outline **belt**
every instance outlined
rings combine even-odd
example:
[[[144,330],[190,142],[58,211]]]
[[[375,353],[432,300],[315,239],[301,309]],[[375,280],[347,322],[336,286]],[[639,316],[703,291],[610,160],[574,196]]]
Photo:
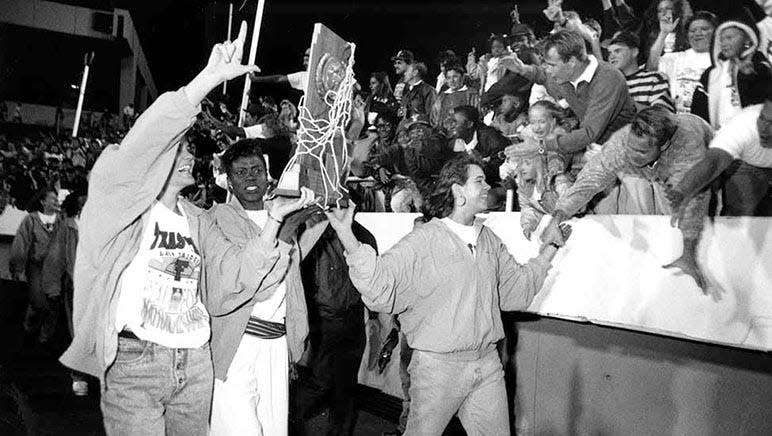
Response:
[[[250,316],[244,333],[264,339],[277,339],[286,335],[286,328],[285,324],[268,321],[255,317]]]
[[[123,330],[118,333],[118,337],[123,338],[129,339],[140,340],[132,331],[128,330]]]

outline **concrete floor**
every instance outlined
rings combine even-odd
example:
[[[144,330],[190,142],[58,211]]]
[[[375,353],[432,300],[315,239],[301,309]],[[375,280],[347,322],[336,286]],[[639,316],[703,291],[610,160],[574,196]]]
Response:
[[[75,397],[70,390],[70,378],[65,368],[57,362],[56,355],[35,347],[30,349],[26,349],[9,362],[2,371],[0,386],[5,400],[0,402],[0,434],[8,434],[10,428],[23,426],[24,430],[20,430],[18,434],[45,435],[103,435],[98,388],[95,382],[91,387],[91,394],[86,397]],[[365,411],[360,410],[354,434],[358,436],[379,435],[394,428],[395,424]],[[327,414],[323,412],[312,420],[314,434],[323,434],[326,427]]]

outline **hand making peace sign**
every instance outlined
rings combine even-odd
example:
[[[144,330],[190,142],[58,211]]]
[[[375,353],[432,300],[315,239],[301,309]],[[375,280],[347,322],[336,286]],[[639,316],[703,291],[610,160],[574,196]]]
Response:
[[[235,41],[227,41],[217,44],[213,47],[206,67],[204,71],[217,77],[222,81],[235,78],[247,73],[260,71],[259,67],[252,65],[242,65],[243,49],[247,33],[247,23],[242,20],[238,36]]]

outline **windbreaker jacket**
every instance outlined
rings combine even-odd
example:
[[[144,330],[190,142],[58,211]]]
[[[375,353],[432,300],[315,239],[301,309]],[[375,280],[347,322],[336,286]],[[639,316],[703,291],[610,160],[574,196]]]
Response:
[[[362,296],[364,302],[372,311],[399,314],[402,331],[412,349],[440,353],[456,353],[477,352],[488,349],[504,336],[500,311],[525,310],[541,288],[551,265],[540,258],[534,258],[524,265],[518,264],[500,239],[487,227],[477,226],[478,235],[475,256],[463,241],[440,220],[436,219],[417,227],[380,257],[370,245],[362,244],[356,251],[346,254],[350,277]]]
[[[140,117],[120,145],[110,145],[102,153],[93,167],[89,182],[89,196],[81,214],[79,239],[74,272],[73,341],[60,359],[63,364],[73,369],[99,377],[102,382],[117,353],[118,332],[115,326],[121,275],[138,251],[149,212],[163,188],[173,167],[181,138],[194,122],[199,109],[191,104],[182,89],[161,95]],[[187,218],[194,243],[201,253],[202,264],[199,288],[203,302],[212,316],[230,312],[252,299],[258,290],[269,289],[272,284],[265,280],[274,269],[286,269],[291,247],[281,242],[274,247],[259,239],[253,239],[243,247],[230,243],[215,224],[198,208],[183,199],[180,204]]]
[[[286,269],[275,268],[265,282],[271,285],[231,311],[211,314],[212,338],[211,345],[213,356],[215,377],[222,380],[226,379],[228,369],[237,350],[255,303],[266,300],[277,288],[283,279],[286,286],[286,314],[285,323],[290,362],[294,363],[300,360],[304,351],[306,338],[309,330],[306,300],[300,270],[300,262],[308,253],[324,230],[328,222],[322,222],[303,232],[295,245],[300,248],[292,251]],[[260,235],[261,229],[248,216],[235,195],[227,204],[217,204],[206,213],[215,224],[224,234],[228,240],[239,245],[245,245]],[[223,293],[232,292],[224,288]]]
[[[78,226],[74,218],[70,217],[64,219],[61,226],[54,236],[42,268],[44,290],[47,295],[56,296],[62,295],[62,285],[64,280],[71,285],[73,282],[74,266],[78,239]]]
[[[626,149],[627,138],[630,133],[630,126],[626,126],[615,133],[599,152],[586,163],[573,185],[560,195],[556,208],[567,216],[573,216],[597,194],[616,181],[621,174],[629,174],[646,179],[659,185],[659,192],[664,192],[665,186],[677,186],[689,170],[705,156],[707,148],[713,137],[713,131],[705,121],[692,114],[680,114],[674,116],[677,128],[671,139],[664,147],[656,163],[652,168],[646,167],[640,168],[631,164]],[[710,193],[704,190],[687,204],[684,216],[679,222],[679,227],[685,239],[695,240],[699,238],[707,215]],[[663,199],[660,203],[665,207],[670,203]],[[661,211],[670,214],[669,210]]]

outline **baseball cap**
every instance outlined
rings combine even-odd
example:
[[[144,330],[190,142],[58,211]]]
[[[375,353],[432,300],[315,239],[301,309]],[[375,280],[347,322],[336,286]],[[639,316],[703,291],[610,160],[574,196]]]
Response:
[[[510,31],[512,37],[527,36],[533,36],[534,34],[533,30],[527,24],[521,23],[517,23],[512,25],[511,32]]]
[[[416,114],[411,117],[404,126],[405,130],[409,130],[414,126],[422,124],[431,127],[431,124],[427,115],[421,114]]]
[[[408,50],[399,50],[397,54],[396,55],[391,57],[391,61],[393,62],[397,60],[401,60],[407,63],[412,63],[414,60],[414,56],[412,52]]]

